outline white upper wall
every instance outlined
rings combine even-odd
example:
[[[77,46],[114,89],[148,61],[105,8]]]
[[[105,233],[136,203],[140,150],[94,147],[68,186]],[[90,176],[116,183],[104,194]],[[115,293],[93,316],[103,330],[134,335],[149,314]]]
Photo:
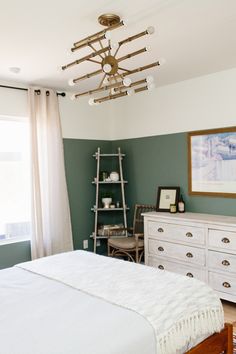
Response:
[[[61,116],[63,138],[86,139],[112,140],[150,136],[205,129],[232,126],[236,126],[236,68],[169,85],[160,87],[150,93],[146,92],[108,102],[97,106],[89,106],[87,98],[72,102],[69,97],[59,97],[59,104]],[[27,116],[27,91],[22,91],[0,88],[0,115]]]
[[[63,138],[88,139],[106,140],[111,138],[111,122],[112,106],[110,101],[106,106],[106,110],[103,105],[94,107],[88,106],[88,99],[82,99],[78,101],[71,101],[69,93],[66,97],[59,96],[59,104],[62,127]],[[27,91],[15,90],[14,89],[0,88],[0,116],[9,116],[26,117],[28,113],[27,102]],[[1,82],[2,85],[15,86],[20,86],[13,83]]]
[[[59,103],[62,127],[63,137],[65,138],[101,140],[109,140],[111,137],[111,120],[113,119],[112,115],[112,101],[107,104],[98,106],[89,106],[88,102],[88,98],[82,98],[78,100],[71,101],[68,94],[68,97],[59,97]]]
[[[236,68],[229,70],[220,72],[165,86],[160,87],[151,92],[140,93],[133,96],[115,100],[113,108],[114,112],[115,124],[113,127],[112,136],[114,140],[158,135],[195,130],[232,126],[236,126]]]

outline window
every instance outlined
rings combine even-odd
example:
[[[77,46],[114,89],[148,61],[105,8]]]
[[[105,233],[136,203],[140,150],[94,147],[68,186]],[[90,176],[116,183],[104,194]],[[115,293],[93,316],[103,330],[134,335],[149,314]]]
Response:
[[[30,193],[31,189],[30,185],[30,177],[29,124],[27,119],[5,118],[0,116],[0,244],[4,243],[13,242],[26,239],[30,239]]]

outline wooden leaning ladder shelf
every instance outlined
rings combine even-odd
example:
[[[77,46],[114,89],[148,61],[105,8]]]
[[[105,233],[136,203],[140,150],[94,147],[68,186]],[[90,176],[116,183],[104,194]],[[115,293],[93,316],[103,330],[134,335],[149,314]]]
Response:
[[[96,254],[97,243],[97,239],[106,238],[106,237],[98,235],[98,216],[99,212],[110,211],[123,211],[123,218],[124,228],[127,229],[127,218],[126,213],[128,209],[126,205],[125,194],[125,184],[128,182],[124,180],[123,175],[122,161],[125,154],[121,153],[120,146],[117,150],[117,153],[105,154],[101,153],[100,147],[98,147],[97,152],[92,156],[96,158],[97,164],[97,171],[95,181],[91,182],[96,185],[96,193],[95,204],[92,209],[95,214],[94,227],[94,231],[92,236],[94,240],[94,251]],[[122,205],[119,207],[104,209],[106,208],[99,208],[99,192],[101,184],[108,184],[112,185],[116,184],[120,184]],[[99,178],[100,174],[101,158],[118,158],[119,168],[119,181],[101,181]],[[126,235],[127,237],[127,231],[125,231]]]

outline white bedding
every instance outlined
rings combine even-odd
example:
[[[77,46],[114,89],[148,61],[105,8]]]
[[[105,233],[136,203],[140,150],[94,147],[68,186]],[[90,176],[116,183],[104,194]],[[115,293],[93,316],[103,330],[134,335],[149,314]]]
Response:
[[[222,307],[219,300],[210,288],[198,281],[170,273],[161,271],[148,267],[99,256],[84,251],[75,251],[22,264],[9,270],[2,271],[0,278],[0,354],[7,354],[123,354],[138,354],[183,353],[190,345],[194,345],[204,337],[223,327]],[[8,339],[14,337],[14,344]]]

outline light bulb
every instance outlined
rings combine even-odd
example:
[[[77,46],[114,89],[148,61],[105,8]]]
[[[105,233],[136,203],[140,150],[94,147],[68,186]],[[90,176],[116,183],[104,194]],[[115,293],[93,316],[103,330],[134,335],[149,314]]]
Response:
[[[122,19],[121,23],[122,22],[124,26],[127,26],[129,22],[127,18],[126,18]]]
[[[111,36],[111,31],[108,30],[107,32],[106,30],[105,37],[107,40],[111,40],[112,34]]]
[[[103,67],[103,71],[106,73],[110,73],[110,72],[112,68],[110,64],[105,64]]]
[[[129,77],[125,77],[123,80],[123,85],[126,87],[130,86],[132,82],[132,81]]]
[[[146,46],[145,50],[146,48],[146,51],[150,52],[151,51],[151,47],[150,46]]]
[[[154,33],[155,32],[155,28],[153,26],[149,26],[147,29],[148,34],[150,34],[150,35]]]
[[[70,97],[73,102],[76,98],[76,95],[74,94],[73,93]]]
[[[146,81],[149,85],[150,84],[154,82],[154,80],[153,76],[149,75],[146,77]]]
[[[113,49],[117,49],[119,47],[119,43],[117,42],[112,42],[111,45],[112,50]]]
[[[88,102],[90,106],[91,106],[95,105],[94,98],[90,98]]]
[[[155,89],[155,87],[156,87],[154,83],[150,83],[152,84],[148,84],[147,87],[149,91],[153,91],[151,90]]]
[[[74,86],[75,84],[74,80],[73,79],[69,79],[68,82],[69,87],[70,86]]]
[[[135,93],[134,89],[130,88],[127,90],[127,95],[130,96],[131,96]]]
[[[161,65],[162,65],[166,63],[166,60],[164,58],[160,58],[158,61],[160,66]]]

